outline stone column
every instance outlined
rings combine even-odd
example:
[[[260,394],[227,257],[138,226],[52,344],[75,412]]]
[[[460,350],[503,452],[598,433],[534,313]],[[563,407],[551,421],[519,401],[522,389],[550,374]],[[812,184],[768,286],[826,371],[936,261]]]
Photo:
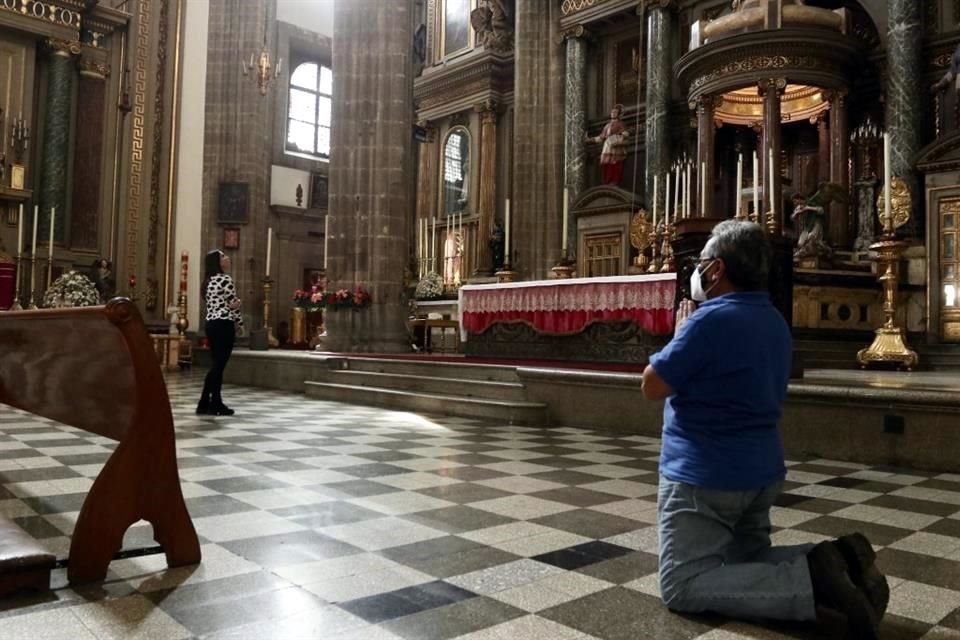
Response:
[[[830,112],[830,129],[831,147],[833,151],[833,160],[831,164],[830,182],[849,188],[849,171],[848,124],[846,98],[846,92],[839,92],[835,95]],[[828,214],[827,231],[829,244],[835,248],[844,250],[849,249],[850,206],[835,202]]]
[[[568,189],[571,205],[587,187],[585,150],[587,95],[587,33],[581,25],[566,33],[565,120],[565,163],[564,186]],[[577,251],[577,225],[572,214],[568,222],[569,252],[571,256],[575,256]]]
[[[84,124],[77,129],[73,159],[73,181],[70,223],[70,249],[98,250],[99,245],[98,229],[99,217],[101,181],[103,158],[103,135],[106,95],[106,77],[111,73],[107,66],[84,60],[80,64],[77,110],[78,117]]]
[[[888,0],[888,32],[886,126],[891,138],[892,175],[905,179],[911,189],[915,215],[902,231],[910,236],[921,232],[921,225],[917,221],[916,211],[921,210],[924,199],[920,191],[920,185],[914,174],[912,160],[919,151],[923,140],[922,123],[923,104],[922,99],[922,67],[921,60],[923,31],[921,3],[914,0]]]
[[[830,131],[828,124],[828,115],[825,111],[814,118],[818,129],[818,182],[825,182],[831,179],[832,163],[834,155],[831,144]]]
[[[782,146],[781,113],[781,99],[786,87],[786,80],[782,78],[773,78],[759,81],[759,90],[764,99],[764,165],[766,170],[763,177],[763,182],[765,186],[760,210],[765,214],[770,211],[770,188],[773,192],[774,209],[773,216],[775,233],[780,233],[783,227],[783,216],[781,171],[779,166]],[[773,184],[769,186],[769,162],[772,149],[774,178]],[[765,216],[761,216],[761,224],[766,222]]]
[[[669,113],[673,74],[671,62],[673,23],[672,11],[674,4],[674,0],[654,0],[647,3],[647,53],[645,153],[646,179],[646,194],[653,194],[653,179],[656,174],[660,176],[660,184],[664,185],[664,176],[670,169],[670,148]],[[663,191],[659,196],[662,204],[665,195]],[[661,203],[659,210],[664,210]]]
[[[419,160],[416,217],[429,220],[436,215],[436,207],[439,175],[438,166],[437,129],[430,123],[421,123],[426,131],[426,139],[419,144]],[[422,246],[421,251],[423,255],[417,256],[418,260],[426,257],[426,252]],[[415,228],[415,234],[420,230],[419,224]],[[424,267],[429,271],[429,265]]]
[[[697,182],[691,189],[696,196],[696,207],[699,217],[723,217],[721,212],[715,211],[715,178],[716,174],[715,145],[716,132],[715,119],[715,109],[716,101],[714,96],[702,95],[697,98],[696,103],[697,119],[698,153],[696,172]],[[706,175],[706,191],[701,195],[703,179],[701,172]]]
[[[564,85],[557,80],[564,74],[564,52],[559,25],[561,6],[556,0],[522,0],[516,3],[515,94],[513,171],[511,223],[511,251],[515,260],[512,266],[528,279],[545,279],[560,257],[561,245],[561,221],[564,160]]]
[[[41,167],[39,237],[44,242],[49,236],[49,217],[51,208],[56,208],[54,237],[56,242],[65,241],[66,199],[67,177],[69,164],[68,153],[70,138],[74,72],[74,56],[80,53],[80,43],[48,38],[46,44],[49,52],[48,79],[43,144],[43,159]]]
[[[409,254],[409,225],[414,224],[410,191],[413,187],[415,158],[412,152],[413,102],[413,39],[415,12],[414,0],[354,0],[334,4],[334,21],[333,64],[335,83],[330,171],[330,255],[328,273],[332,289],[363,287],[372,295],[372,306],[358,311],[332,311],[326,315],[328,336],[323,347],[340,352],[402,352],[410,350],[405,323],[408,310],[404,292],[404,274]]]
[[[476,236],[477,250],[477,263],[474,274],[478,276],[493,276],[493,261],[487,243],[493,232],[496,209],[497,183],[497,129],[498,105],[491,100],[477,107],[480,114],[481,128],[479,208],[478,232]]]

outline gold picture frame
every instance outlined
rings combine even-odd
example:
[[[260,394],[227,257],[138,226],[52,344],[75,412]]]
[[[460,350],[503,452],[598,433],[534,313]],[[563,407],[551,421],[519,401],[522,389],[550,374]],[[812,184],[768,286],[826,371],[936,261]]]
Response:
[[[25,166],[15,164],[11,166],[11,188],[17,190],[23,190],[25,186]]]
[[[441,60],[465,53],[473,49],[475,45],[475,33],[470,21],[470,16],[473,10],[477,8],[477,0],[442,0],[439,4],[439,10],[436,22],[438,39],[440,45],[438,49]],[[457,22],[453,24],[448,24],[449,11],[452,7],[457,11]],[[452,43],[447,43],[451,36],[456,36],[456,41]],[[448,51],[448,44],[452,45]]]

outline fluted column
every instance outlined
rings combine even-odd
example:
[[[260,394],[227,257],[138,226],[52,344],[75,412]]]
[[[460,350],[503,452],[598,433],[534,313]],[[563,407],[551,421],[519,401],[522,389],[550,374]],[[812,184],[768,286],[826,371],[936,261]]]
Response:
[[[904,178],[910,187],[915,206],[923,201],[913,170],[912,160],[920,149],[923,140],[922,129],[922,106],[921,87],[922,68],[921,59],[923,33],[921,3],[914,0],[888,0],[888,37],[886,121],[891,140],[892,166],[892,175]],[[915,217],[902,230],[908,234],[916,234],[919,230]]]
[[[492,234],[496,210],[497,168],[497,129],[498,107],[496,103],[489,101],[477,107],[480,114],[481,128],[480,188],[479,193],[477,248],[477,265],[474,273],[479,276],[493,276],[493,266],[492,257],[487,247],[487,243]]]
[[[653,179],[655,175],[660,175],[663,184],[663,175],[670,170],[670,157],[669,113],[673,73],[671,62],[674,0],[654,0],[647,3],[647,54],[645,152],[646,172],[646,194],[653,194]],[[658,197],[663,200],[663,193]]]
[[[73,180],[70,225],[70,249],[95,250],[99,248],[99,223],[101,180],[103,161],[103,133],[106,97],[106,79],[111,70],[104,65],[83,60],[80,64],[79,83],[77,94],[77,117],[84,125],[77,128],[73,160]]]
[[[372,306],[359,311],[334,311],[327,314],[327,337],[324,348],[345,352],[389,352],[410,351],[405,322],[408,310],[404,292],[404,273],[409,254],[409,227],[414,219],[411,210],[415,159],[412,152],[413,102],[413,48],[414,0],[353,0],[335,3],[334,12],[333,66],[336,86],[333,101],[333,123],[330,170],[330,253],[328,276],[332,289],[363,287],[372,294]]]
[[[838,92],[834,97],[830,112],[830,135],[833,158],[830,181],[845,188],[849,188],[849,172],[848,123],[846,99],[846,92]],[[836,203],[831,208],[828,217],[828,235],[829,243],[834,247],[840,249],[848,249],[850,241],[850,206]]]
[[[47,239],[49,232],[49,212],[51,208],[57,208],[54,236],[57,243],[65,240],[65,232],[67,175],[69,163],[68,154],[70,138],[74,72],[74,56],[80,53],[80,43],[49,38],[46,43],[49,52],[48,77],[43,147],[43,161],[41,167],[39,237]]]
[[[781,122],[782,118],[781,105],[781,99],[786,87],[786,80],[781,77],[759,81],[760,92],[764,99],[764,154],[766,170],[763,177],[763,182],[765,186],[761,206],[761,212],[765,213],[769,212],[773,213],[773,231],[779,233],[783,227],[782,184],[780,167],[779,167],[782,145],[782,137]],[[769,163],[772,150],[774,181],[769,185]],[[770,211],[770,192],[771,188],[773,193],[773,212]],[[761,216],[761,222],[765,222],[765,218]]]
[[[714,197],[715,187],[715,109],[716,101],[714,96],[704,95],[698,97],[696,103],[698,134],[698,156],[696,172],[697,183],[692,190],[699,196],[696,201],[697,210],[699,217],[720,217],[722,212],[715,211],[715,201]],[[702,175],[706,175],[706,186],[704,191]]]
[[[568,190],[571,203],[587,188],[587,179],[585,157],[586,118],[587,102],[587,32],[581,25],[566,33],[565,118],[565,164],[564,185]],[[577,249],[577,234],[575,217],[571,216],[568,221],[569,253],[575,257]]]

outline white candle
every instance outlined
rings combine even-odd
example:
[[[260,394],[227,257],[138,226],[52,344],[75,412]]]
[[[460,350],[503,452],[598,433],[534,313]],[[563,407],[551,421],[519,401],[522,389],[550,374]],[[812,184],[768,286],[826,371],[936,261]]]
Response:
[[[16,250],[17,256],[21,255],[23,242],[23,226],[24,210],[23,203],[19,203],[19,207],[18,230],[18,237]],[[19,273],[18,276],[19,279]]]
[[[769,196],[770,212],[774,214],[776,210],[775,205],[775,192],[774,183],[775,179],[774,162],[774,152],[772,148],[769,151]]]
[[[665,209],[665,217],[664,224],[669,226],[670,222],[670,216],[671,208],[670,210],[671,198],[671,176],[670,172],[667,172],[666,177],[666,186]]]
[[[753,155],[753,208],[754,214],[759,215],[759,172],[758,155],[756,150],[754,150]]]
[[[652,219],[654,228],[656,228],[658,215],[658,203],[659,181],[658,183],[659,176],[655,174],[653,182],[652,211]]]
[[[431,270],[433,270],[435,261],[437,257],[436,246],[436,227],[437,219],[434,215],[432,222],[431,252]]]
[[[701,178],[700,217],[707,217],[706,204],[707,180],[706,169],[706,162],[701,162]]]
[[[510,241],[511,227],[511,214],[510,199],[508,198],[505,203],[505,260],[505,264],[509,265],[511,261],[511,245]]]
[[[690,168],[688,162],[684,167],[683,171],[684,191],[683,206],[684,212],[683,214],[685,218],[690,218]]]
[[[889,132],[885,132],[883,137],[884,167],[884,211],[885,221],[891,221],[891,190],[892,174],[891,151],[891,140]],[[890,222],[885,223],[891,226]]]
[[[681,172],[680,167],[678,164],[675,168],[675,189],[673,213],[675,219],[680,216],[680,211],[679,207],[681,188]]]
[[[54,233],[55,223],[55,219],[56,209],[51,207],[49,222],[49,229],[48,252],[48,258],[52,260],[53,254]]]
[[[566,257],[568,250],[568,233],[569,211],[569,190],[565,187],[563,191],[562,225],[562,249],[563,257]]]
[[[324,264],[323,266],[325,271],[327,270],[329,262],[329,248],[330,226],[330,217],[328,213],[325,217],[324,242]]]
[[[741,217],[743,214],[743,154],[741,153],[737,158],[737,217]]]
[[[31,256],[35,257],[37,248],[38,223],[39,213],[39,206],[35,205],[34,215],[33,220],[33,231],[32,235]]]
[[[271,258],[272,246],[272,228],[268,228],[267,239],[266,263],[265,270],[265,277],[269,279],[270,273]]]

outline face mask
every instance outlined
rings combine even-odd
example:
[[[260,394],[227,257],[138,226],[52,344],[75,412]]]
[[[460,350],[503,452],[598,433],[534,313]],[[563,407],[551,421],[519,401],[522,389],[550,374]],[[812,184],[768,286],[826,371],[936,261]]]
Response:
[[[703,273],[714,263],[710,262],[702,271],[698,268],[691,274],[690,287],[691,296],[692,300],[699,303],[707,301],[709,292],[716,283],[706,290],[704,290],[702,281]]]

